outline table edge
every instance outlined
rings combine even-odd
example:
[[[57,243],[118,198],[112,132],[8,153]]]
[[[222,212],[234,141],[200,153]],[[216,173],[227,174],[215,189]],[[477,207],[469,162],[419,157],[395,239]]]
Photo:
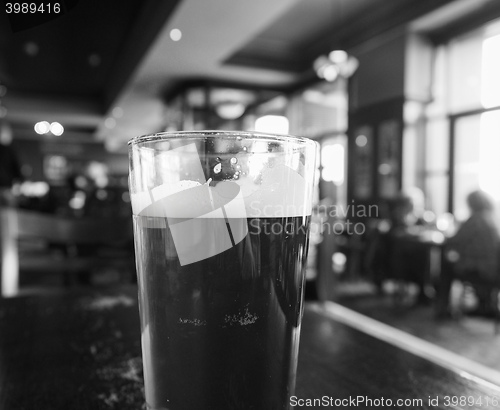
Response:
[[[500,387],[497,383],[500,378],[500,372],[446,349],[408,333],[359,313],[332,301],[325,301],[317,303],[307,303],[307,309],[341,323],[413,354],[450,370],[465,378],[500,392]]]

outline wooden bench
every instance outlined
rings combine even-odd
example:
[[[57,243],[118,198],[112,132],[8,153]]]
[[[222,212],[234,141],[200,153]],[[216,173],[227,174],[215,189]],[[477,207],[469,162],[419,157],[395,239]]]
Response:
[[[132,218],[117,217],[113,218],[80,218],[62,217],[57,215],[3,207],[0,211],[1,283],[1,296],[12,296],[18,293],[19,275],[23,270],[61,272],[67,275],[75,272],[88,271],[108,267],[124,270],[133,278],[134,266]]]

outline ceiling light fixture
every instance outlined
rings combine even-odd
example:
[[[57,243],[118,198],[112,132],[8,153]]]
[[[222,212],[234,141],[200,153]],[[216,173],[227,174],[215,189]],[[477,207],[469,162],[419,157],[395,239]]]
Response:
[[[348,78],[354,74],[360,64],[357,59],[343,50],[332,50],[327,56],[325,55],[320,56],[313,62],[313,67],[318,77],[330,82],[334,82],[338,77]]]
[[[58,136],[62,135],[64,131],[64,129],[62,125],[60,123],[56,122],[52,122],[50,125],[50,131],[53,135]]]
[[[34,129],[36,133],[41,135],[44,134],[48,133],[50,130],[50,123],[49,123],[46,121],[40,121],[35,124]]]
[[[104,124],[107,129],[111,129],[115,128],[116,124],[116,122],[115,118],[111,117],[107,117],[104,123]]]
[[[124,113],[123,109],[120,107],[118,106],[113,108],[112,113],[113,117],[118,118],[122,118]]]
[[[101,62],[101,58],[99,54],[95,53],[93,53],[88,56],[88,63],[90,66],[95,68],[96,67],[100,66]]]
[[[39,48],[38,44],[33,41],[29,41],[24,44],[24,51],[27,55],[31,57],[35,57],[39,52]]]
[[[58,136],[62,135],[64,131],[64,127],[59,123],[58,122],[54,122],[50,123],[46,121],[40,121],[35,124],[34,129],[37,134],[41,135],[51,133],[56,136]]]
[[[225,101],[219,103],[215,106],[215,110],[218,116],[223,119],[228,120],[233,120],[238,118],[242,116],[246,108],[244,104],[240,102],[234,101]]]
[[[175,42],[181,40],[182,36],[182,33],[180,29],[175,28],[170,31],[170,36],[171,40]]]

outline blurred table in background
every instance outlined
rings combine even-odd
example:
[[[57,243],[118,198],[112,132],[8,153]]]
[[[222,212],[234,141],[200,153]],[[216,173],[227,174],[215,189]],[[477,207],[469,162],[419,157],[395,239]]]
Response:
[[[0,408],[6,410],[29,409],[43,409],[60,410],[138,409],[143,407],[142,366],[140,355],[140,330],[136,291],[134,285],[112,290],[75,290],[47,296],[25,296],[0,300]],[[482,398],[481,409],[499,409],[496,400],[500,400],[500,388],[458,369],[442,366],[338,321],[332,314],[328,304],[306,304],[302,332],[297,379],[296,400],[318,399],[337,400],[365,400],[365,404],[357,404],[361,408],[370,408],[366,400],[411,400],[422,400],[396,408],[465,408],[461,406],[447,405],[446,397],[470,397],[476,402]],[[436,400],[429,406],[429,399]]]
[[[441,270],[441,251],[446,239],[442,232],[433,228],[417,226],[413,226],[405,229],[392,237],[392,255],[394,264],[393,268],[395,276],[406,281],[416,283],[425,287],[433,287],[435,283],[439,278]]]

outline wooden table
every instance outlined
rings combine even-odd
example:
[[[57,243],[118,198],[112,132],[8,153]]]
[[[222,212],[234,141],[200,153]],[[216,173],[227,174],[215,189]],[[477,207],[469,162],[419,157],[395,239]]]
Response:
[[[446,238],[441,232],[435,229],[416,226],[403,229],[399,229],[388,238],[390,242],[390,251],[389,258],[390,262],[391,278],[399,281],[399,285],[411,283],[417,284],[419,288],[419,302],[429,303],[431,299],[440,278],[441,272],[441,263],[442,251]],[[400,286],[395,295],[398,303],[406,300],[408,295],[406,286]]]
[[[111,291],[100,290],[75,291],[47,296],[26,296],[0,300],[0,410],[32,409],[65,409],[81,410],[118,409],[122,410],[143,408],[142,377],[142,365],[140,357],[140,333],[135,288],[128,287]],[[325,408],[372,408],[367,401],[372,400],[373,406],[418,409],[500,409],[500,389],[494,385],[432,362],[335,320],[323,304],[306,304],[303,322],[295,403],[308,404],[304,400],[322,400]],[[447,405],[446,397],[460,396],[482,401],[482,406]],[[397,402],[398,399],[407,400],[406,404]],[[391,399],[393,406],[386,406]]]

